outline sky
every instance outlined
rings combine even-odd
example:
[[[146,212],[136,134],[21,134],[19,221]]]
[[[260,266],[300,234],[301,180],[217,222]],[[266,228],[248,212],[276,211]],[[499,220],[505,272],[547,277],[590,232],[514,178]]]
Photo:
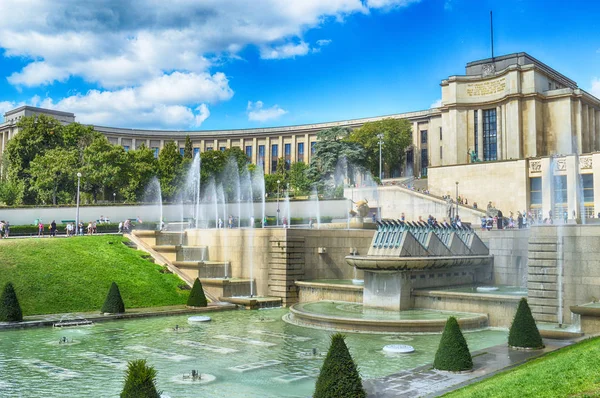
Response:
[[[449,76],[464,74],[465,63],[491,56],[489,12],[494,14],[494,53],[498,55],[524,51],[577,82],[580,88],[600,97],[600,1],[510,0],[173,0],[164,3],[154,0],[0,0],[0,119],[5,112],[22,104],[73,112],[78,122],[105,126],[178,130],[212,130],[294,125],[369,117],[428,109],[441,100],[440,82]]]

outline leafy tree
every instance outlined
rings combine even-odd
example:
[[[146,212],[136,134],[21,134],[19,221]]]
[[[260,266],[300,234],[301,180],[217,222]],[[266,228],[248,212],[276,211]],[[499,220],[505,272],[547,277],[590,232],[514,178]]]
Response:
[[[125,313],[125,307],[118,287],[116,283],[113,281],[101,310],[102,313]]]
[[[126,165],[125,169],[127,184],[122,187],[121,193],[127,202],[133,202],[142,200],[146,187],[153,176],[157,174],[157,160],[154,156],[153,151],[142,144],[138,149],[130,151],[126,153]]]
[[[307,164],[303,162],[296,162],[291,165],[288,175],[290,186],[296,194],[301,194],[310,193],[313,181],[309,180],[308,173],[309,168]]]
[[[192,159],[193,157],[193,148],[191,139],[189,135],[186,135],[184,149],[184,153],[183,157],[186,159]]]
[[[365,148],[368,167],[373,176],[379,176],[379,141],[378,134],[383,134],[382,157],[384,168],[390,172],[393,170],[399,170],[404,160],[405,149],[412,143],[412,130],[411,123],[405,119],[395,119],[390,118],[372,122],[367,122],[360,128],[354,130],[349,136],[349,140],[359,144]]]
[[[98,196],[101,192],[116,192],[126,183],[124,170],[125,168],[125,150],[120,146],[110,144],[107,138],[103,136],[99,136],[94,139],[90,145],[85,148],[83,158],[83,165],[81,171],[83,175],[82,179],[83,191],[87,192],[91,194],[94,202],[97,202]]]
[[[175,198],[178,192],[184,174],[184,170],[182,164],[183,159],[177,147],[173,141],[166,142],[159,154],[158,161],[158,173],[163,197],[167,200],[171,200]]]
[[[264,176],[265,184],[265,192],[269,194],[269,196],[275,197],[279,187],[279,194],[283,196],[283,191],[287,183],[285,179],[285,175],[277,174],[269,174]],[[277,182],[278,181],[281,183],[277,184]]]
[[[86,147],[90,145],[97,138],[102,136],[102,134],[93,130],[93,126],[89,126],[76,123],[72,123],[62,127],[62,147],[66,149],[75,149],[78,154],[78,160],[80,163],[83,159],[83,153]]]
[[[284,176],[284,180],[287,177],[288,169],[287,170],[285,159],[282,157],[281,157],[277,159],[276,175],[277,174]]]
[[[19,322],[23,320],[23,317],[21,308],[13,286],[11,282],[7,282],[5,286],[1,296],[0,297],[0,322]]]
[[[450,371],[460,371],[469,370],[473,368],[472,358],[466,342],[455,317],[449,317],[446,323],[435,357],[433,367],[436,369]]]
[[[120,395],[121,398],[160,398],[160,393],[156,387],[156,370],[151,366],[147,365],[146,360],[133,360],[128,362],[124,387]]]
[[[539,349],[544,347],[542,339],[526,299],[522,298],[519,303],[513,322],[509,331],[508,342],[509,346],[523,348]]]
[[[200,281],[197,277],[194,282],[193,286],[187,301],[187,306],[196,307],[207,307],[207,300]]]
[[[366,397],[366,393],[362,385],[362,381],[356,365],[349,352],[344,340],[345,336],[339,333],[337,333],[331,336],[331,344],[317,380],[315,388],[314,398],[328,398],[351,397],[361,398]]]
[[[38,202],[57,204],[57,196],[59,192],[63,192],[67,195],[63,195],[69,202],[75,193],[76,181],[74,169],[78,167],[78,155],[75,149],[54,148],[47,151],[42,155],[35,158],[30,164],[31,185],[30,190],[35,191]]]
[[[0,201],[4,202],[5,205],[10,206],[21,204],[23,203],[24,185],[23,181],[13,181],[6,179],[2,179],[0,182]]]

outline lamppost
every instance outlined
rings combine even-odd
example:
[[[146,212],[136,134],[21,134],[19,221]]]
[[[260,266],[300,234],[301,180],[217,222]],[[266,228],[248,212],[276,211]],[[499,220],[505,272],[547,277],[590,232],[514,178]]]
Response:
[[[79,171],[77,174],[78,181],[77,186],[76,208],[76,222],[75,229],[76,235],[79,235],[79,213],[80,193],[80,179],[82,175]]]
[[[384,136],[384,134],[382,133],[378,133],[377,136],[379,140],[378,142],[379,146],[379,176],[380,182],[382,179],[382,146],[384,142],[383,140]]]
[[[278,227],[279,223],[279,216],[280,212],[279,203],[279,198],[280,180],[277,180],[277,217],[276,224]]]
[[[117,203],[116,202],[116,193],[113,193],[113,204]]]
[[[458,194],[458,189],[459,183],[457,180],[456,185],[456,219],[458,219],[458,211],[459,207]]]

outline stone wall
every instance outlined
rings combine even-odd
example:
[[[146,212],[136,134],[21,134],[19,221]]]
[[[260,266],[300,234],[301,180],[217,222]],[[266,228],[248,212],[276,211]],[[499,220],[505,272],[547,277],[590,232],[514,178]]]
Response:
[[[494,256],[493,277],[493,283],[497,285],[505,285],[526,287],[527,281],[528,247],[528,241],[530,233],[530,229],[514,230],[503,230],[477,231],[477,234],[490,250],[490,254]]]

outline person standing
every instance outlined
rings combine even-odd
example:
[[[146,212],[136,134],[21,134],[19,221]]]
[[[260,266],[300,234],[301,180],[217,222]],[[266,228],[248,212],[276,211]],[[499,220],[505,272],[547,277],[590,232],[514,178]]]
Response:
[[[41,220],[41,218],[38,223],[38,237],[43,237],[44,233],[44,226]]]
[[[6,221],[4,225],[4,238],[8,238],[10,233],[10,225],[9,221]]]

